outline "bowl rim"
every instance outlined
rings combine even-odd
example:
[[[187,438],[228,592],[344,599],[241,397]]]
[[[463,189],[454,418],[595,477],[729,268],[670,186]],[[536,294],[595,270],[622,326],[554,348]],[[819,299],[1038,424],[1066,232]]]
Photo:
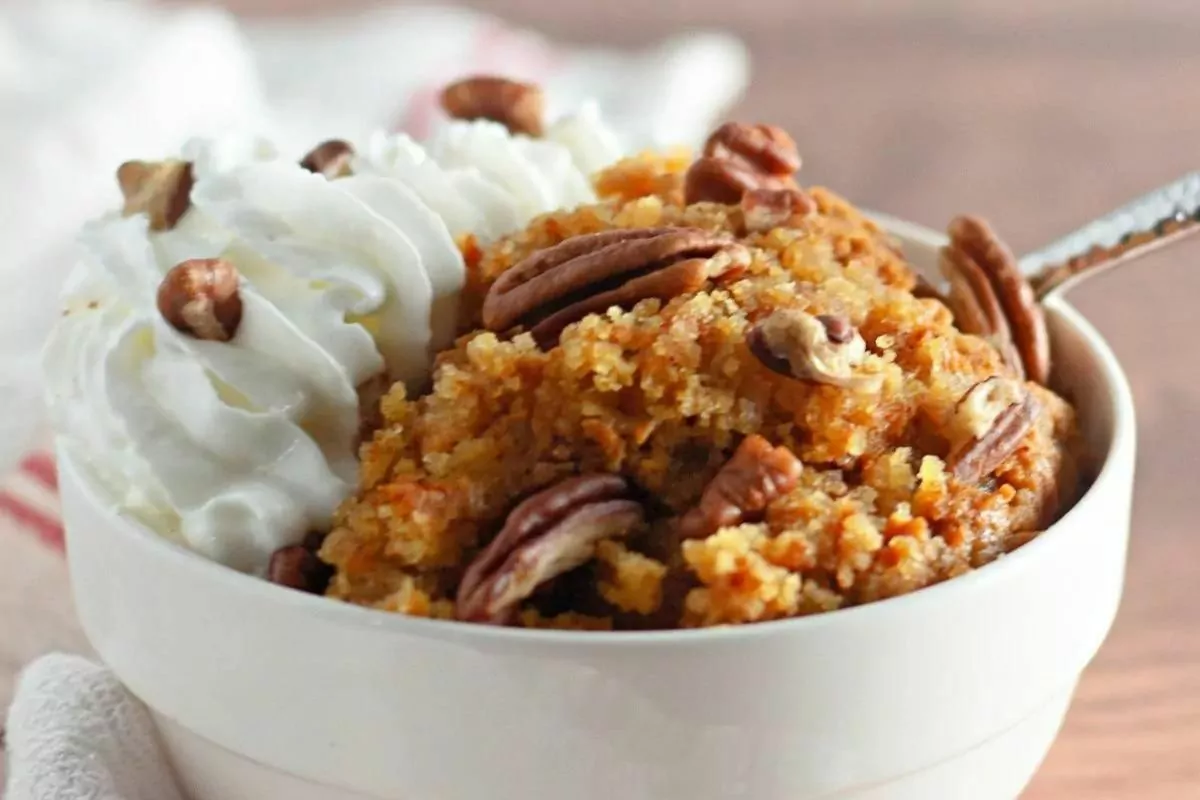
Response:
[[[748,638],[812,631],[832,625],[870,624],[895,622],[946,600],[949,594],[983,589],[1049,555],[1073,520],[1101,502],[1116,479],[1117,456],[1135,447],[1135,418],[1131,387],[1116,357],[1103,337],[1074,307],[1056,295],[1045,304],[1086,343],[1108,390],[1112,421],[1110,446],[1091,486],[1071,508],[1037,537],[993,562],[949,580],[896,597],[812,615],[740,625],[645,631],[590,631],[516,628],[466,623],[410,616],[338,601],[277,586],[261,578],[206,559],[185,546],[160,535],[113,504],[102,499],[97,485],[81,471],[66,441],[56,438],[61,484],[77,492],[91,509],[105,518],[110,528],[180,569],[197,570],[218,589],[240,592],[249,600],[287,606],[318,621],[376,631],[382,634],[447,641],[508,644],[576,649],[604,649],[689,646],[741,642]],[[924,247],[937,248],[945,243],[946,237],[924,226],[869,211],[867,215],[894,235]]]

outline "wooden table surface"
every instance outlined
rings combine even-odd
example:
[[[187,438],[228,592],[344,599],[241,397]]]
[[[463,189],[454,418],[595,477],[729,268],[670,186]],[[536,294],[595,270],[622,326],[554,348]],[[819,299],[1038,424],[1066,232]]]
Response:
[[[1152,0],[1119,4],[1087,0],[923,0],[812,2],[793,0],[608,0],[604,3],[498,0],[468,3],[571,40],[638,45],[685,26],[724,27],[744,35],[754,57],[752,87],[734,116],[779,123],[795,134],[805,159],[803,180],[832,186],[861,204],[940,228],[956,212],[986,214],[1018,251],[1041,244],[1090,217],[1200,165],[1200,104],[1194,101],[1200,58],[1200,1]],[[1139,404],[1140,447],[1134,528],[1126,596],[1115,630],[1083,681],[1063,734],[1027,795],[1028,800],[1183,800],[1200,796],[1200,536],[1190,520],[1196,480],[1187,461],[1200,453],[1200,427],[1190,413],[1200,408],[1200,360],[1190,334],[1200,296],[1199,240],[1082,286],[1071,297],[1105,334],[1126,366]],[[230,0],[242,12],[298,12],[348,3],[324,0]]]

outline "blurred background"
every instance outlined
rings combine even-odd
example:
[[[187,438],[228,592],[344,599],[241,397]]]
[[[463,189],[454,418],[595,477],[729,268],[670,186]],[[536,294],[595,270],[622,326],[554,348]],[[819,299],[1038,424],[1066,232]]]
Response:
[[[53,292],[67,258],[64,244],[78,221],[118,201],[111,171],[122,158],[158,155],[188,134],[269,109],[272,126],[307,142],[330,127],[361,124],[420,125],[402,110],[445,73],[448,54],[470,55],[493,71],[511,71],[547,80],[553,101],[582,86],[639,141],[698,136],[701,124],[725,116],[778,123],[794,133],[804,158],[801,181],[828,185],[864,206],[939,228],[957,212],[987,216],[1019,253],[1041,245],[1092,217],[1200,166],[1200,112],[1192,82],[1200,70],[1200,3],[1193,0],[891,0],[605,0],[475,0],[454,6],[485,14],[442,20],[438,36],[422,35],[411,4],[324,0],[226,0],[223,13],[196,11],[193,3],[127,3],[116,0],[8,0],[0,3],[0,166],[0,254],[8,285],[0,297],[0,461],[11,466],[42,442],[35,345],[53,316]],[[1071,297],[1105,334],[1129,371],[1140,413],[1141,459],[1128,589],[1118,627],[1087,676],[1066,731],[1028,796],[1034,800],[1131,798],[1178,800],[1200,792],[1200,541],[1191,519],[1192,457],[1200,452],[1200,358],[1190,340],[1200,279],[1200,237],[1078,288]],[[0,529],[0,632],[0,681],[1,708],[15,667],[49,647],[79,647],[52,534],[24,542]],[[661,43],[685,31],[731,34],[672,47]],[[330,47],[338,31],[364,32],[363,47]],[[22,514],[0,496],[0,513]]]

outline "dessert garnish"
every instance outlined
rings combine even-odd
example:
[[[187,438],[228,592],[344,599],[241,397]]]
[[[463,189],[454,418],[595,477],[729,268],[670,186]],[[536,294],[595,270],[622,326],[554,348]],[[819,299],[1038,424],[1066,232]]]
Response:
[[[751,350],[762,363],[774,372],[794,378],[864,391],[877,391],[882,381],[882,375],[858,371],[866,356],[866,345],[860,334],[845,316],[824,314],[814,316],[798,309],[781,309],[773,312],[747,334],[747,343]]]
[[[187,260],[170,269],[160,284],[157,296],[157,306],[164,320],[177,330],[198,339],[211,341],[226,342],[232,339],[236,333],[242,318],[243,306],[239,291],[239,277],[236,269],[230,262],[217,258]]]
[[[1003,377],[992,377],[979,382],[969,389],[955,407],[951,431],[952,449],[948,457],[948,464],[955,477],[964,482],[975,483],[995,470],[1015,451],[1031,428],[1041,406],[1020,381]]]
[[[526,326],[544,349],[554,346],[563,328],[589,314],[602,312],[614,306],[628,309],[645,298],[667,299],[699,290],[712,279],[733,279],[748,264],[748,251],[728,238],[697,229],[677,228],[653,228],[649,229],[617,230],[578,236],[532,254],[497,279],[484,298],[483,321],[488,330],[502,332],[517,324]]]
[[[817,211],[816,203],[808,194],[798,189],[772,189],[763,188],[748,190],[741,196],[740,209],[742,216],[742,230],[747,233],[764,233],[777,228],[786,227],[794,227],[805,218]]]
[[[678,531],[683,539],[705,538],[723,528],[737,526],[762,514],[771,503],[794,488],[803,470],[803,463],[785,446],[773,446],[763,437],[755,434],[746,438],[705,488],[697,505],[680,517]]]
[[[598,473],[568,478],[538,492],[516,506],[509,514],[501,530],[467,568],[457,591],[456,613],[459,619],[495,623],[506,622],[520,602],[529,597],[539,586],[591,560],[600,542],[625,536],[644,521],[642,505],[634,499],[628,481],[617,475]]]
[[[1044,384],[1049,377],[1049,340],[1042,311],[1027,280],[1010,251],[986,222],[974,216],[959,216],[950,223],[948,230],[950,242],[941,252],[941,268],[950,285],[947,301],[961,330],[984,337],[994,345],[1017,375]]]
[[[311,172],[323,175],[327,178],[332,179],[349,175],[351,171],[351,165],[354,155],[354,148],[348,142],[338,139],[332,139],[320,143],[301,159],[300,164],[303,168]]]
[[[450,117],[463,120],[485,119],[502,124],[513,134],[524,134],[530,136],[541,136],[544,130],[544,99],[541,87],[496,76],[473,76],[451,84],[444,89],[441,95],[442,107]]]
[[[798,190],[794,176],[802,163],[794,141],[784,130],[772,125],[729,122],[721,126],[708,137],[703,150],[703,155],[692,164],[685,177],[686,203],[709,202],[737,204],[746,192],[757,189],[784,190]]]
[[[123,217],[144,213],[148,216],[150,230],[163,231],[173,228],[188,210],[190,202],[189,196],[194,181],[191,163],[183,160],[167,160],[157,162],[129,161],[120,165],[117,172],[117,180],[124,198]]]

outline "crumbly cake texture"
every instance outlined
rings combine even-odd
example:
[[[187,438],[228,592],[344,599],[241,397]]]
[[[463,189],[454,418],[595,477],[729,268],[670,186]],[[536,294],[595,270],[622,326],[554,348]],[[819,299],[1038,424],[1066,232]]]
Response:
[[[336,569],[326,594],[353,603],[417,616],[454,618],[454,593],[468,563],[497,532],[517,500],[562,478],[589,472],[621,473],[638,488],[649,510],[645,523],[625,539],[601,542],[589,562],[543,586],[512,615],[511,624],[537,628],[651,629],[759,622],[822,612],[911,592],[985,565],[1034,537],[1073,498],[1077,436],[1073,411],[1064,400],[1038,384],[1025,384],[1041,411],[1015,451],[978,483],[962,483],[947,465],[954,409],[970,388],[989,377],[1013,374],[991,343],[959,332],[941,301],[913,296],[916,276],[886,236],[849,204],[825,189],[809,188],[817,210],[792,226],[743,236],[738,207],[706,203],[683,206],[682,176],[689,158],[675,153],[629,159],[596,177],[600,204],[539,217],[523,231],[482,250],[472,239],[461,241],[469,272],[460,340],[438,358],[430,392],[410,399],[399,384],[382,401],[384,425],[363,449],[360,490],[341,509],[319,555]],[[525,256],[576,235],[612,229],[684,226],[729,233],[750,249],[752,263],[740,279],[670,300],[645,300],[630,309],[590,315],[563,331],[558,345],[543,353],[528,334],[502,335],[480,330],[480,310],[488,286]],[[875,392],[788,378],[766,368],[746,346],[749,327],[774,310],[843,315],[855,325],[868,346],[862,370],[882,376]],[[796,484],[754,519],[702,537],[680,540],[677,523],[744,438],[753,433],[791,450],[805,465]]]

